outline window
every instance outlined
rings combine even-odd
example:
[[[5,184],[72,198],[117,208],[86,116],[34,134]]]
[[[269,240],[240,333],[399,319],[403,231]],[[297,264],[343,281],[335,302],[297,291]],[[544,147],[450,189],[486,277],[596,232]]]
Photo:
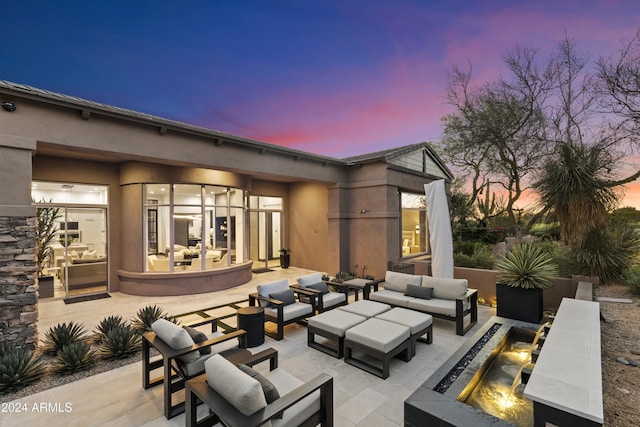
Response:
[[[406,257],[428,253],[428,235],[426,205],[426,198],[424,194],[420,194],[400,192],[401,202],[401,257]]]
[[[227,266],[245,260],[243,239],[244,209],[244,190],[226,187],[194,184],[146,184],[145,189],[145,235],[147,236],[146,271],[176,271],[209,269]]]

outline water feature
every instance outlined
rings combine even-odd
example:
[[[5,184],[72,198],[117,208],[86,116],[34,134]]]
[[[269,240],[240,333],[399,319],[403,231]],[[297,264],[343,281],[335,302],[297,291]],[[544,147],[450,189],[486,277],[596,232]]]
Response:
[[[536,347],[546,325],[541,326],[497,317],[495,322],[489,322],[479,331],[414,393],[415,398],[405,411],[405,421],[409,421],[408,425],[423,425],[440,420],[453,425],[500,426],[515,425],[523,427],[533,426],[533,402],[523,396],[524,385],[521,381],[522,373],[530,364],[532,352]],[[445,406],[443,402],[451,402]]]
[[[532,368],[532,355],[544,330],[550,324],[544,323],[536,332],[531,342],[521,340],[527,339],[529,335],[517,330],[512,330],[503,348],[497,355],[477,384],[464,400],[465,403],[492,415],[505,420],[520,427],[528,427],[533,425],[533,402],[522,395],[526,384],[522,382],[522,372],[527,367]]]

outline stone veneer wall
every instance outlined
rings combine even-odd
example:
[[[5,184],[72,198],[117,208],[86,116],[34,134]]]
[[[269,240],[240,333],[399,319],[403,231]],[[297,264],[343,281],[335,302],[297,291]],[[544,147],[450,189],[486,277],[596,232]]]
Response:
[[[19,347],[34,349],[37,342],[37,321],[38,317],[37,304],[37,294],[38,286],[36,280],[35,249],[36,242],[35,225],[35,217],[14,217],[0,216],[0,342],[13,342]]]

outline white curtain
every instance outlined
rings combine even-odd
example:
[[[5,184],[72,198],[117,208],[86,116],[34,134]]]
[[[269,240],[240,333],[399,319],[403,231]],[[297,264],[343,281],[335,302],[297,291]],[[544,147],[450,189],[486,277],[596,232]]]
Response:
[[[432,258],[432,277],[453,278],[453,243],[451,226],[447,199],[445,191],[445,180],[437,180],[425,185],[425,191],[430,242]]]

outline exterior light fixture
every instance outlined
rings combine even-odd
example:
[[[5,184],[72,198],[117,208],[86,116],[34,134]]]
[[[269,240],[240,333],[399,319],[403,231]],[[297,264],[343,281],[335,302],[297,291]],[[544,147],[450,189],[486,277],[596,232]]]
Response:
[[[6,111],[11,112],[15,111],[16,110],[16,106],[14,102],[12,101],[3,100],[1,103],[2,108]]]

